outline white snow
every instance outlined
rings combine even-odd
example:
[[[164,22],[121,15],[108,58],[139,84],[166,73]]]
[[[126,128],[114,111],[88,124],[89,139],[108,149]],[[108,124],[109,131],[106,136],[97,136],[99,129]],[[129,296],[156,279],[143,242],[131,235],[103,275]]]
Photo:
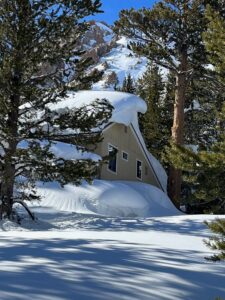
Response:
[[[51,151],[56,157],[63,158],[67,160],[85,160],[89,159],[93,161],[97,161],[101,160],[101,157],[96,154],[90,152],[84,151],[84,152],[78,149],[77,148],[77,147],[73,145],[60,142],[55,142],[51,145],[50,149],[50,153]]]
[[[151,185],[137,182],[121,181],[113,181],[95,180],[92,185],[90,185],[84,182],[81,186],[67,185],[63,188],[58,183],[39,183],[37,189],[38,194],[40,195],[42,200],[41,205],[43,206],[52,207],[58,210],[89,214],[95,214],[114,217],[132,216],[145,217],[153,217],[174,215],[178,215],[180,214],[173,205],[167,195],[157,188]]]
[[[132,50],[127,48],[129,41],[126,37],[121,37],[116,43],[118,44],[106,55],[101,58],[99,63],[96,67],[105,63],[107,63],[108,66],[105,72],[105,75],[102,80],[93,85],[93,90],[101,90],[106,89],[106,80],[107,76],[113,72],[115,72],[117,76],[119,81],[119,85],[122,85],[124,78],[130,74],[133,79],[136,80],[141,77],[147,68],[147,58],[140,56],[135,55]],[[113,89],[113,87],[109,85],[108,90]]]
[[[96,22],[96,25],[102,29],[104,31],[108,32],[112,34],[113,32],[113,30],[108,26],[107,26],[101,22]]]
[[[207,238],[210,234],[203,223],[204,219],[211,220],[216,216],[177,216],[147,219],[137,218],[107,218],[58,212],[47,208],[34,207],[38,220],[34,223],[25,219],[20,226],[16,226],[10,222],[1,223],[0,240],[0,249],[1,263],[0,280],[1,300],[69,300],[73,299],[86,300],[104,300],[108,299],[119,300],[191,300],[201,300],[205,299],[212,300],[219,296],[225,298],[225,264],[208,262],[203,258],[211,254],[203,242],[203,238]]]
[[[159,161],[148,151],[147,150],[148,156],[148,157],[158,178],[161,184],[164,191],[165,192],[167,192],[167,182],[168,178],[167,174],[165,170]]]
[[[97,99],[106,99],[112,104],[114,108],[113,112],[112,117],[108,122],[122,123],[120,124],[128,125],[132,123],[133,119],[137,119],[137,113],[145,113],[147,109],[147,106],[144,100],[137,96],[127,93],[118,92],[112,91],[80,91],[76,93],[70,93],[66,99],[55,104],[51,104],[50,108],[53,110],[61,110],[66,108],[70,109],[79,108],[83,106],[89,106]]]
[[[83,151],[79,149],[75,146],[74,145],[61,142],[58,142],[54,141],[51,145],[49,151],[49,152],[54,154],[57,158],[62,158],[66,160],[87,160],[89,159],[93,161],[100,161],[101,157],[97,154],[85,151]],[[23,141],[18,144],[17,148],[19,149],[23,149],[28,147],[28,143],[27,141]],[[48,142],[40,141],[39,145],[43,147],[46,146]]]

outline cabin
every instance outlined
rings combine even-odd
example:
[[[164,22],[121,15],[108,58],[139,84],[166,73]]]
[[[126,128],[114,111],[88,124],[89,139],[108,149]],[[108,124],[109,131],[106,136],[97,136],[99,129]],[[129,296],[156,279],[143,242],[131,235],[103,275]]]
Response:
[[[113,105],[114,109],[110,120],[103,130],[103,140],[98,145],[95,153],[102,157],[112,154],[108,163],[101,164],[99,171],[98,178],[106,180],[114,180],[137,181],[150,184],[157,187],[166,193],[167,185],[167,175],[161,164],[151,154],[147,149],[139,128],[138,121],[138,114],[146,112],[147,106],[144,100],[137,96],[127,93],[111,91],[82,91],[70,94],[68,100],[64,100],[63,105],[70,108],[74,107],[78,107],[82,105],[88,105],[96,99],[106,99]]]

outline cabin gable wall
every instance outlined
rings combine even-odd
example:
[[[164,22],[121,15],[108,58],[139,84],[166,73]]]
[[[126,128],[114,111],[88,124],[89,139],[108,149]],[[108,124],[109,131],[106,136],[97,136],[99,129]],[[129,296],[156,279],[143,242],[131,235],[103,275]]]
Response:
[[[143,152],[142,147],[135,136],[134,132],[130,126],[126,126],[119,124],[114,123],[104,130],[103,134],[104,138],[102,142],[98,146],[95,152],[101,156],[105,156],[108,155],[108,150],[109,144],[117,149],[117,161],[116,172],[113,172],[108,169],[108,163],[101,166],[99,177],[100,179],[109,180],[119,180],[138,181],[151,184],[157,187],[161,188],[155,176],[153,171],[150,166]],[[137,177],[137,161],[141,162],[142,175],[141,179]],[[123,152],[126,153],[123,158]],[[126,161],[126,155],[127,154],[128,158]]]

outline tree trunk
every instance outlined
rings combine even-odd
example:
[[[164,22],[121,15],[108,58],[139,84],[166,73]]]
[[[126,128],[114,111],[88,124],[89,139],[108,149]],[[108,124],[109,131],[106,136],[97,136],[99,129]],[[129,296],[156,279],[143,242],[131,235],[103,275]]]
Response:
[[[2,173],[1,188],[1,197],[2,201],[1,214],[6,215],[9,219],[12,213],[14,184],[16,168],[14,160],[16,155],[17,142],[16,141],[16,134],[14,137],[7,141],[8,143],[8,148],[5,154],[5,160],[4,169]],[[17,125],[17,121],[15,120],[10,120],[13,121]],[[12,129],[15,128],[15,124],[14,124]]]
[[[2,218],[2,216],[6,216],[10,218],[12,214],[13,202],[13,197],[15,180],[16,166],[16,162],[15,160],[16,156],[16,152],[18,140],[17,141],[18,133],[18,124],[19,112],[20,96],[18,92],[19,76],[14,76],[13,79],[15,89],[12,94],[10,98],[10,109],[7,120],[6,125],[8,131],[8,135],[5,141],[7,145],[5,152],[4,160],[4,164],[1,176],[1,189],[0,194],[2,203],[0,209],[1,213],[0,218]]]
[[[187,83],[187,56],[186,51],[182,51],[180,69],[176,76],[176,89],[175,93],[174,114],[172,132],[172,142],[176,145],[183,145],[184,131],[184,107],[186,95]],[[176,169],[171,165],[169,170],[168,189],[168,194],[171,199],[179,209],[180,203],[181,188],[182,180],[182,174],[181,170]]]

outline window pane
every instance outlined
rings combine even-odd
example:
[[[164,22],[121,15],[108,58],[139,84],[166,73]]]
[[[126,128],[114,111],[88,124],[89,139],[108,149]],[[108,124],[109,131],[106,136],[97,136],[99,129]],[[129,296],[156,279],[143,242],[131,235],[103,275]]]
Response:
[[[124,153],[123,151],[122,156],[124,160],[128,160],[128,155],[125,151]]]
[[[108,165],[108,169],[113,172],[116,172],[117,170],[117,149],[111,145],[109,145],[108,150],[108,151],[110,158]]]
[[[136,169],[137,174],[137,178],[142,179],[142,165],[141,161],[137,161],[137,171]]]

